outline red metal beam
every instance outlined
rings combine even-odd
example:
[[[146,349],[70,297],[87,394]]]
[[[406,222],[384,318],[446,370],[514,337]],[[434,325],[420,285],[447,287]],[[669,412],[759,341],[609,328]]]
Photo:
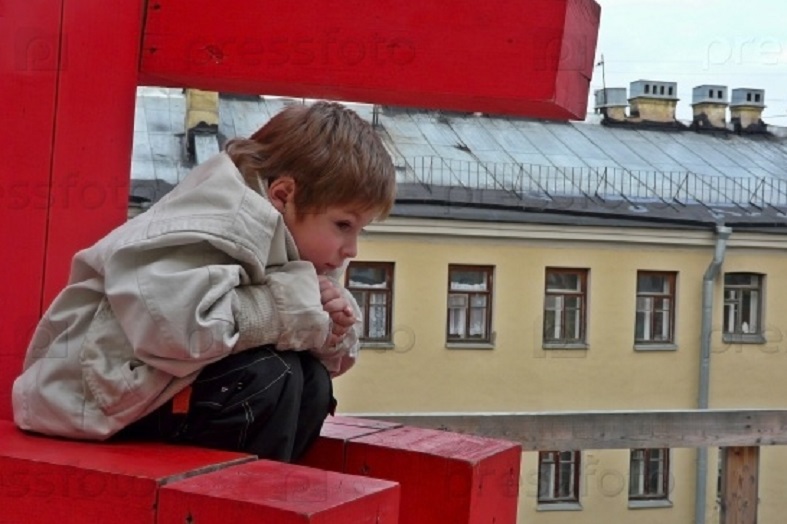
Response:
[[[4,144],[4,160],[0,169],[0,241],[5,249],[0,261],[0,316],[0,419],[11,418],[10,394],[12,381],[19,373],[30,336],[43,310],[66,282],[71,257],[80,249],[88,246],[125,219],[127,210],[135,97],[143,14],[141,2],[116,4],[98,0],[35,0],[0,3],[0,48],[13,51],[0,54],[0,95],[3,99],[5,125],[0,126],[0,143]]]
[[[4,252],[0,259],[0,365],[0,419],[10,418],[10,396],[11,382],[20,372],[26,346],[40,315],[45,257],[47,212],[50,189],[50,169],[52,157],[57,80],[60,63],[60,47],[59,42],[61,1],[45,0],[31,0],[27,2],[0,2],[0,64],[0,93],[3,109],[3,123],[0,127],[0,141],[3,145],[3,161],[0,165],[0,241]]]
[[[48,304],[66,283],[71,257],[80,249],[87,247],[125,220],[127,215],[140,37],[142,26],[143,5],[137,2],[124,2],[122,7],[104,0],[65,0],[62,21],[63,60],[59,75],[51,174],[52,198],[49,209],[47,251],[44,288],[44,305]]]
[[[502,0],[498,2],[456,1],[449,6],[436,2],[359,1],[290,3],[284,0],[238,0],[229,8],[211,0],[156,0],[114,3],[103,0],[37,0],[0,2],[0,48],[10,52],[0,53],[0,94],[3,98],[6,124],[0,128],[5,157],[0,170],[0,241],[5,249],[0,266],[0,419],[10,418],[10,385],[19,372],[32,328],[53,297],[64,286],[71,257],[125,219],[130,168],[135,88],[140,84],[184,86],[227,91],[344,99],[394,105],[566,119],[584,116],[601,9],[593,0]]]
[[[601,8],[592,0],[512,0],[492,2],[457,0],[449,5],[438,1],[402,2],[397,0],[328,2],[292,2],[285,0],[237,0],[230,8],[211,0],[151,0],[147,6],[140,76],[141,84],[194,87],[231,92],[317,97],[415,107],[520,115],[557,119],[584,118]]]

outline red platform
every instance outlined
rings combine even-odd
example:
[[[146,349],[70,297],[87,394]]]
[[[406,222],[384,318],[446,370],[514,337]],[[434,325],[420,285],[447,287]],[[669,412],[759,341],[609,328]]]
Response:
[[[159,488],[171,482],[256,459],[249,455],[197,448],[169,446],[151,443],[125,443],[107,444],[78,442],[33,436],[21,432],[10,422],[0,420],[0,521],[4,524],[27,524],[41,522],[53,522],[59,524],[83,524],[87,522],[123,524],[156,523],[156,506]]]
[[[267,461],[257,461],[178,482],[160,489],[158,524],[181,524],[185,522],[212,524],[251,522],[286,524],[316,524],[339,523],[366,524],[397,524],[399,520],[399,485],[393,482]]]
[[[68,441],[25,434],[6,421],[0,421],[0,520],[3,524],[82,523],[89,519],[97,522],[140,523],[225,522],[329,523],[424,524],[447,522],[454,524],[515,524],[521,447],[512,443],[445,432],[414,429],[384,422],[339,417],[325,426],[322,437],[301,466],[256,460],[252,456],[197,448],[171,446],[154,443],[104,443]]]
[[[319,442],[304,460],[304,464],[352,474],[396,481],[402,486],[402,504],[400,518],[401,524],[430,524],[440,522],[459,524],[515,523],[517,514],[521,455],[521,447],[515,443],[447,432],[405,427],[393,423],[347,417],[337,417],[326,422]]]

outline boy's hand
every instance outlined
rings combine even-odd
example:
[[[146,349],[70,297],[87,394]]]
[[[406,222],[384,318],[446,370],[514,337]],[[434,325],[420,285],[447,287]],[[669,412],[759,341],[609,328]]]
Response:
[[[332,331],[326,344],[327,347],[331,347],[342,340],[346,334],[356,321],[352,308],[341,292],[329,278],[318,274],[322,306],[324,310],[329,314],[332,322]]]

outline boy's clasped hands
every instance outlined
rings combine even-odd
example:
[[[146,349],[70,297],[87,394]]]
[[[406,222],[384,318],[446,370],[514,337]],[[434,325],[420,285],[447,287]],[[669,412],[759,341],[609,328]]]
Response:
[[[331,332],[326,342],[325,347],[330,348],[342,341],[346,334],[356,321],[352,308],[349,303],[331,279],[323,275],[318,275],[320,288],[321,300],[324,311],[328,313],[331,320]]]

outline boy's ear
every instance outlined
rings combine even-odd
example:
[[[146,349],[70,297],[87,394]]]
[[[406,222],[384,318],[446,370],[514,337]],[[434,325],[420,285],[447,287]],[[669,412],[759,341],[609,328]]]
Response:
[[[281,176],[269,183],[268,190],[268,197],[273,205],[280,213],[284,213],[287,204],[293,200],[295,191],[295,182],[293,178],[289,176]]]

